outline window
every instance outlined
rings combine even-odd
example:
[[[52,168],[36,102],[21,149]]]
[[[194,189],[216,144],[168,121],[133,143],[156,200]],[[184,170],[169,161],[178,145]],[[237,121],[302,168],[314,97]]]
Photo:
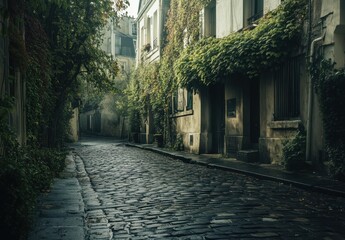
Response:
[[[138,24],[134,23],[132,25],[132,35],[137,35],[137,25]]]
[[[158,42],[157,38],[158,34],[158,21],[157,12],[156,10],[153,16],[153,30],[152,28],[153,32],[152,34],[153,36],[153,43],[152,45],[153,49],[157,48],[158,46]]]
[[[250,25],[257,20],[263,16],[263,12],[264,6],[263,0],[249,0],[250,4],[248,11],[249,9],[249,11],[247,19],[247,25]]]
[[[172,114],[186,111],[194,109],[193,108],[193,90],[188,90],[181,88],[180,88],[174,93],[172,101]]]
[[[180,111],[184,111],[184,89],[180,88],[179,87],[177,94],[178,94],[177,101],[177,111],[182,112]]]
[[[133,39],[133,46],[135,50],[136,53],[137,50],[137,40],[135,39]]]
[[[115,55],[117,55],[121,54],[121,37],[119,36],[115,36]]]
[[[176,90],[174,94],[173,94],[172,109],[172,113],[174,114],[178,112],[178,93]]]
[[[111,54],[111,39],[109,36],[107,39],[107,46],[106,44],[107,51],[105,51],[109,54]]]
[[[301,61],[302,57],[297,57],[287,61],[280,65],[274,73],[274,120],[290,120],[298,118],[300,114],[300,71]]]
[[[236,98],[231,98],[233,99],[228,99],[227,102],[227,117],[230,118],[235,118],[236,116]]]
[[[120,55],[130,57],[135,57],[135,47],[133,41],[134,40],[130,37],[124,36],[115,36],[115,55]]]
[[[202,22],[201,27],[202,25],[202,31],[201,29],[202,36],[207,37],[211,37],[211,36],[215,37],[216,35],[216,2],[213,0],[208,5],[204,10],[203,16],[200,16]]]
[[[142,27],[140,33],[140,42],[141,46],[140,47],[145,45],[145,39],[144,35],[145,37],[144,31],[144,27]]]
[[[187,90],[187,99],[186,110],[192,110],[193,108],[193,90]]]
[[[149,18],[147,18],[147,29],[146,44],[147,44],[151,43],[151,39],[152,25],[152,20],[149,16]]]

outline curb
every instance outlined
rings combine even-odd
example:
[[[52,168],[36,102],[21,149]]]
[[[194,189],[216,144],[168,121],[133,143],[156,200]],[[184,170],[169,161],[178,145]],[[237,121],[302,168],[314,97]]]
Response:
[[[125,143],[125,146],[138,148],[143,150],[147,150],[153,152],[166,156],[183,161],[183,162],[191,164],[195,164],[203,166],[210,168],[213,168],[231,172],[233,172],[250,176],[265,180],[268,180],[285,184],[288,184],[305,190],[312,191],[327,194],[340,197],[345,197],[345,191],[341,191],[334,189],[307,183],[300,181],[293,180],[260,173],[237,168],[233,167],[226,166],[218,164],[208,163],[200,161],[194,160],[185,156],[181,155],[177,153],[169,152],[156,148],[152,147],[148,147],[129,143]]]

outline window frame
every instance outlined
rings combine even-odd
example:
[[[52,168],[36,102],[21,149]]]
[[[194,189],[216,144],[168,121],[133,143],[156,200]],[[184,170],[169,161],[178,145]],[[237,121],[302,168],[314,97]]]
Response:
[[[264,11],[264,0],[250,0],[247,11],[247,15],[245,15],[245,24],[246,26],[250,26],[254,24],[253,23],[262,17],[263,17]]]
[[[178,88],[174,93],[172,97],[171,109],[172,115],[173,116],[182,115],[180,116],[193,114],[193,100],[194,94],[193,90],[188,90],[185,88]],[[182,98],[182,99],[179,98],[183,97]]]
[[[295,120],[300,118],[300,114],[301,106],[300,108],[301,99],[300,95],[301,89],[301,65],[303,58],[302,56],[295,56],[297,57],[290,58],[278,66],[273,73],[274,83],[274,110],[273,117],[274,121],[278,121]]]

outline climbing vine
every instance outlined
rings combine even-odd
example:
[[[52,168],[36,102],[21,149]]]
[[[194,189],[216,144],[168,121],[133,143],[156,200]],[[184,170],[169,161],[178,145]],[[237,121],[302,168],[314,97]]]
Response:
[[[171,1],[170,8],[166,25],[166,43],[164,47],[162,61],[161,59],[160,77],[168,97],[172,97],[172,92],[177,89],[178,83],[176,80],[175,72],[173,71],[176,61],[178,60],[186,45],[193,46],[200,38],[200,11],[212,1],[208,0],[194,0],[190,1],[186,0],[180,1]]]
[[[297,49],[300,43],[303,28],[303,24],[306,13],[306,0],[286,0],[276,10],[272,11],[267,14],[257,22],[257,26],[253,29],[244,29],[243,31],[234,33],[221,39],[208,38],[200,40],[197,44],[191,45],[184,50],[175,65],[175,72],[179,85],[196,88],[201,85],[208,85],[220,79],[225,76],[230,76],[234,74],[241,74],[252,77],[258,76],[262,71],[281,62],[293,51]]]
[[[128,95],[130,112],[129,113],[130,119],[130,123],[132,132],[139,132],[141,121],[138,117],[139,116],[146,118],[149,111],[149,107],[155,111],[161,108],[161,95],[162,91],[159,76],[159,70],[160,64],[157,62],[152,64],[144,65],[139,66],[132,75],[130,83],[126,91]],[[156,130],[161,129],[160,123],[157,122]]]
[[[26,239],[36,198],[43,191],[48,190],[53,180],[64,167],[66,154],[61,150],[64,135],[69,123],[69,107],[78,87],[78,81],[81,77],[93,80],[97,86],[112,85],[112,78],[118,70],[114,61],[98,48],[101,43],[100,31],[110,17],[116,18],[120,10],[129,4],[127,0],[116,0],[116,12],[113,7],[115,1],[105,0],[94,1],[88,0],[73,1],[59,0],[40,1],[36,0],[4,0],[0,8],[2,22],[0,40],[6,44],[1,44],[0,54],[4,61],[0,99],[0,189],[1,193],[0,204],[0,230],[3,239]],[[16,104],[19,100],[26,104],[25,109],[27,133],[22,129],[12,129],[11,120],[16,117]],[[20,146],[17,140],[17,133],[27,134],[27,146]],[[26,93],[16,92],[17,82],[22,83],[25,78]],[[20,98],[15,99],[12,95],[16,97],[21,94]],[[47,145],[52,148],[42,148]],[[11,91],[13,86],[15,94]]]
[[[55,99],[52,88],[52,78],[51,57],[48,38],[46,34],[38,20],[31,16],[27,15],[25,19],[26,27],[26,46],[28,54],[28,66],[26,74],[27,79],[26,83],[27,91],[27,135],[29,140],[28,143],[32,145],[36,144],[40,146],[48,145],[46,144],[43,134],[48,127],[48,123],[51,116],[50,112],[53,110],[53,103]]]
[[[283,155],[285,167],[288,170],[296,170],[305,169],[306,143],[306,133],[302,124],[300,124],[297,131],[296,135],[291,139],[287,140],[283,145]]]
[[[223,39],[207,38],[200,39],[200,12],[211,0],[178,0],[171,0],[166,24],[164,48],[160,62],[156,64],[152,73],[152,66],[142,66],[134,76],[136,84],[136,95],[141,96],[139,100],[140,109],[148,110],[146,106],[151,106],[158,117],[160,121],[155,121],[155,125],[163,126],[166,141],[171,141],[171,132],[170,103],[172,96],[179,86],[190,88],[198,88],[206,86],[223,77],[238,73],[253,77],[258,75],[264,70],[282,61],[294,50],[298,49],[302,35],[302,28],[306,10],[306,0],[286,0],[275,10],[267,14],[257,22],[256,28],[231,34]],[[131,101],[137,101],[137,97],[133,97]]]
[[[345,101],[345,69],[335,69],[334,64],[329,60],[325,60],[317,59],[310,68],[311,70],[312,81],[319,99],[319,102],[322,115],[324,134],[325,148],[330,164],[330,171],[333,176],[340,179],[345,179],[345,124],[344,126],[345,118],[345,112],[341,110]]]
[[[173,69],[176,61],[179,57],[184,48],[184,44],[193,44],[200,38],[200,12],[204,6],[208,4],[211,0],[171,0],[166,25],[163,36],[164,40],[163,49],[163,53],[160,62],[141,66],[135,72],[132,77],[132,82],[129,91],[132,111],[141,111],[141,116],[146,117],[149,105],[153,113],[155,133],[160,133],[164,135],[166,143],[171,143],[171,133],[170,102],[174,91],[176,91],[178,86]]]

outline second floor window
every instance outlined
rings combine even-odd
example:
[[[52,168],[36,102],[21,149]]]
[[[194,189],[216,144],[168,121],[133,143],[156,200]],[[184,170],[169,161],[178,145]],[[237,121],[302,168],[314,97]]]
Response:
[[[153,40],[152,45],[153,49],[157,48],[158,46],[158,38],[157,40],[158,34],[158,15],[156,10],[153,16],[153,22],[152,26],[153,24],[152,32],[153,30],[152,35]]]
[[[147,27],[146,44],[150,44],[151,43],[151,39],[152,25],[152,18],[150,17],[148,18],[147,19]]]
[[[257,20],[263,16],[264,4],[263,0],[248,0],[250,1],[249,12],[249,16],[247,19],[247,24],[250,25]]]
[[[203,12],[200,17],[201,17],[202,24],[201,25],[202,29],[201,30],[202,36],[207,37],[215,37],[216,35],[216,1],[214,0],[212,0],[205,8]]]

